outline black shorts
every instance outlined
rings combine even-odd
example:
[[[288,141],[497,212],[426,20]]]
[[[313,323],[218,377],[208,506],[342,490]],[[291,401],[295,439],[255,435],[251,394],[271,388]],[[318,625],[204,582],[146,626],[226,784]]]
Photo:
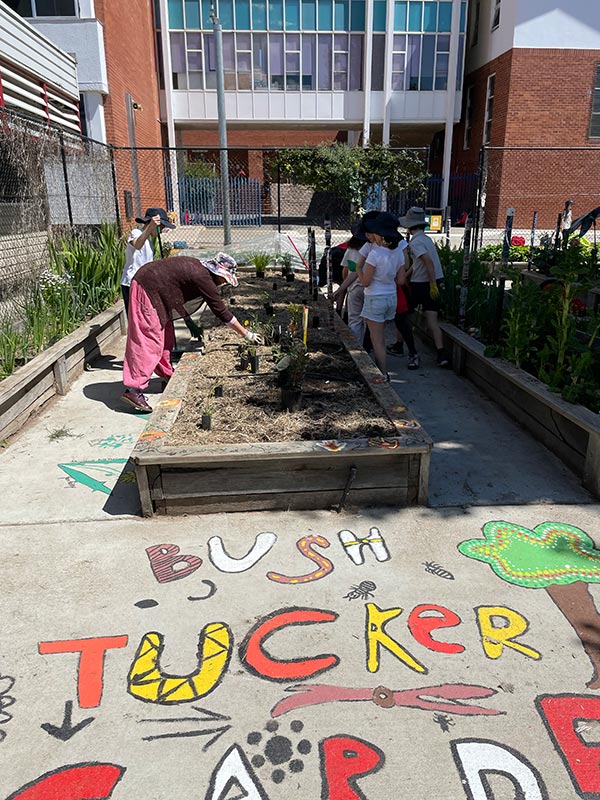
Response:
[[[423,311],[439,311],[441,305],[439,296],[437,299],[432,299],[430,295],[430,286],[429,282],[411,282],[411,308],[414,309],[421,304]],[[441,288],[441,280],[436,281],[439,291]]]

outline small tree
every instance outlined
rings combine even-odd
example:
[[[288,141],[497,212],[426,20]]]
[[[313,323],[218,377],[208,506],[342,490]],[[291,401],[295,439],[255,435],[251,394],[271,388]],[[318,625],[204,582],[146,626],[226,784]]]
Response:
[[[488,563],[500,578],[512,584],[531,589],[545,589],[555,604],[576,632],[594,668],[594,673],[587,686],[593,689],[600,689],[600,618],[589,589],[589,583],[600,583],[600,552],[586,533],[578,528],[562,523],[550,522],[542,523],[531,530],[509,522],[493,521],[483,527],[484,539],[472,539],[461,543],[458,548],[462,555]]]
[[[372,144],[365,148],[353,147],[338,142],[331,145],[321,145],[315,148],[281,151],[275,158],[282,179],[308,186],[316,192],[326,192],[350,203],[355,210],[363,208],[373,187],[379,185],[383,191],[393,196],[402,190],[418,192],[425,196],[425,170],[422,158],[418,152],[406,150],[396,152],[385,146]]]

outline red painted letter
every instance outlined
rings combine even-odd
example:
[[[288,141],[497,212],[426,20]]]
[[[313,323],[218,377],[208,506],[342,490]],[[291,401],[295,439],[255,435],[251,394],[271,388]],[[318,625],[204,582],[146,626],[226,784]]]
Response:
[[[447,608],[433,604],[425,604],[415,607],[409,615],[408,626],[412,635],[418,643],[435,652],[451,654],[459,653],[465,650],[463,645],[455,643],[438,642],[431,637],[431,632],[437,628],[454,627],[462,623],[460,617]],[[442,616],[421,616],[429,612],[435,612]]]
[[[600,720],[600,697],[586,695],[541,695],[536,698],[536,705],[549,733],[561,755],[576,790],[581,797],[592,798],[600,797],[600,747],[586,744],[575,730],[577,721]]]
[[[385,758],[383,753],[380,749],[365,741],[354,737],[340,735],[324,739],[320,744],[320,752],[321,770],[323,782],[321,796],[321,800],[367,800],[365,796],[356,783],[356,779],[378,771],[383,765]]]
[[[125,768],[116,765],[104,763],[70,765],[47,773],[13,793],[6,800],[104,800],[110,797],[114,788],[125,772]]]
[[[43,642],[38,645],[39,653],[43,655],[50,654],[80,652],[78,668],[78,700],[80,708],[90,708],[99,706],[101,701],[103,686],[104,655],[107,650],[125,647],[128,641],[128,636],[122,636]]]
[[[239,649],[240,658],[253,673],[268,680],[279,681],[299,680],[314,676],[336,666],[340,659],[334,655],[323,655],[305,659],[285,660],[274,659],[264,651],[264,644],[271,635],[282,628],[294,625],[302,625],[335,621],[339,615],[333,612],[304,608],[287,608],[274,612],[261,620],[248,634]]]
[[[180,555],[180,549],[177,545],[167,544],[162,544],[146,548],[146,552],[150,561],[150,566],[155,577],[159,583],[164,583],[180,579],[186,577],[196,571],[202,565],[202,559],[196,556],[190,555]],[[188,565],[177,569],[174,567],[184,564]]]

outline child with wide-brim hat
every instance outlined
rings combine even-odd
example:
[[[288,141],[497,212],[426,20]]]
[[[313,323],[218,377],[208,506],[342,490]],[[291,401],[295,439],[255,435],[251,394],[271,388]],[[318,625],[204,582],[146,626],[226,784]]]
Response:
[[[421,305],[437,351],[437,364],[442,367],[448,365],[449,361],[447,353],[443,346],[443,338],[438,319],[438,315],[440,308],[440,285],[444,276],[438,252],[434,242],[424,231],[427,226],[424,208],[413,206],[407,212],[399,221],[401,227],[406,228],[411,235],[408,246],[412,264],[412,271],[410,283],[412,303],[414,307]]]

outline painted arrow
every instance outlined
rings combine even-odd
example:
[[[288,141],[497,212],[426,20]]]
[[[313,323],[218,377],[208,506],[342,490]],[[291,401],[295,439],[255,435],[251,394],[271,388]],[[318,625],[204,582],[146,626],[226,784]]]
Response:
[[[72,725],[72,701],[66,701],[63,721],[60,727],[49,723],[44,723],[40,727],[52,736],[63,741],[67,741],[81,730],[94,721],[94,717],[89,717],[83,720],[76,725]]]
[[[231,729],[232,725],[224,725],[220,727],[186,731],[175,731],[167,733],[156,734],[142,737],[142,741],[151,741],[159,739],[172,738],[181,738],[203,736],[210,737],[203,747],[201,751],[206,752],[210,746],[216,742],[224,733]],[[149,719],[141,719],[140,722],[145,723],[149,722],[160,723],[213,722],[222,721],[226,722],[231,719],[223,715],[198,706],[192,706],[193,710],[198,712],[198,717],[177,717]]]

